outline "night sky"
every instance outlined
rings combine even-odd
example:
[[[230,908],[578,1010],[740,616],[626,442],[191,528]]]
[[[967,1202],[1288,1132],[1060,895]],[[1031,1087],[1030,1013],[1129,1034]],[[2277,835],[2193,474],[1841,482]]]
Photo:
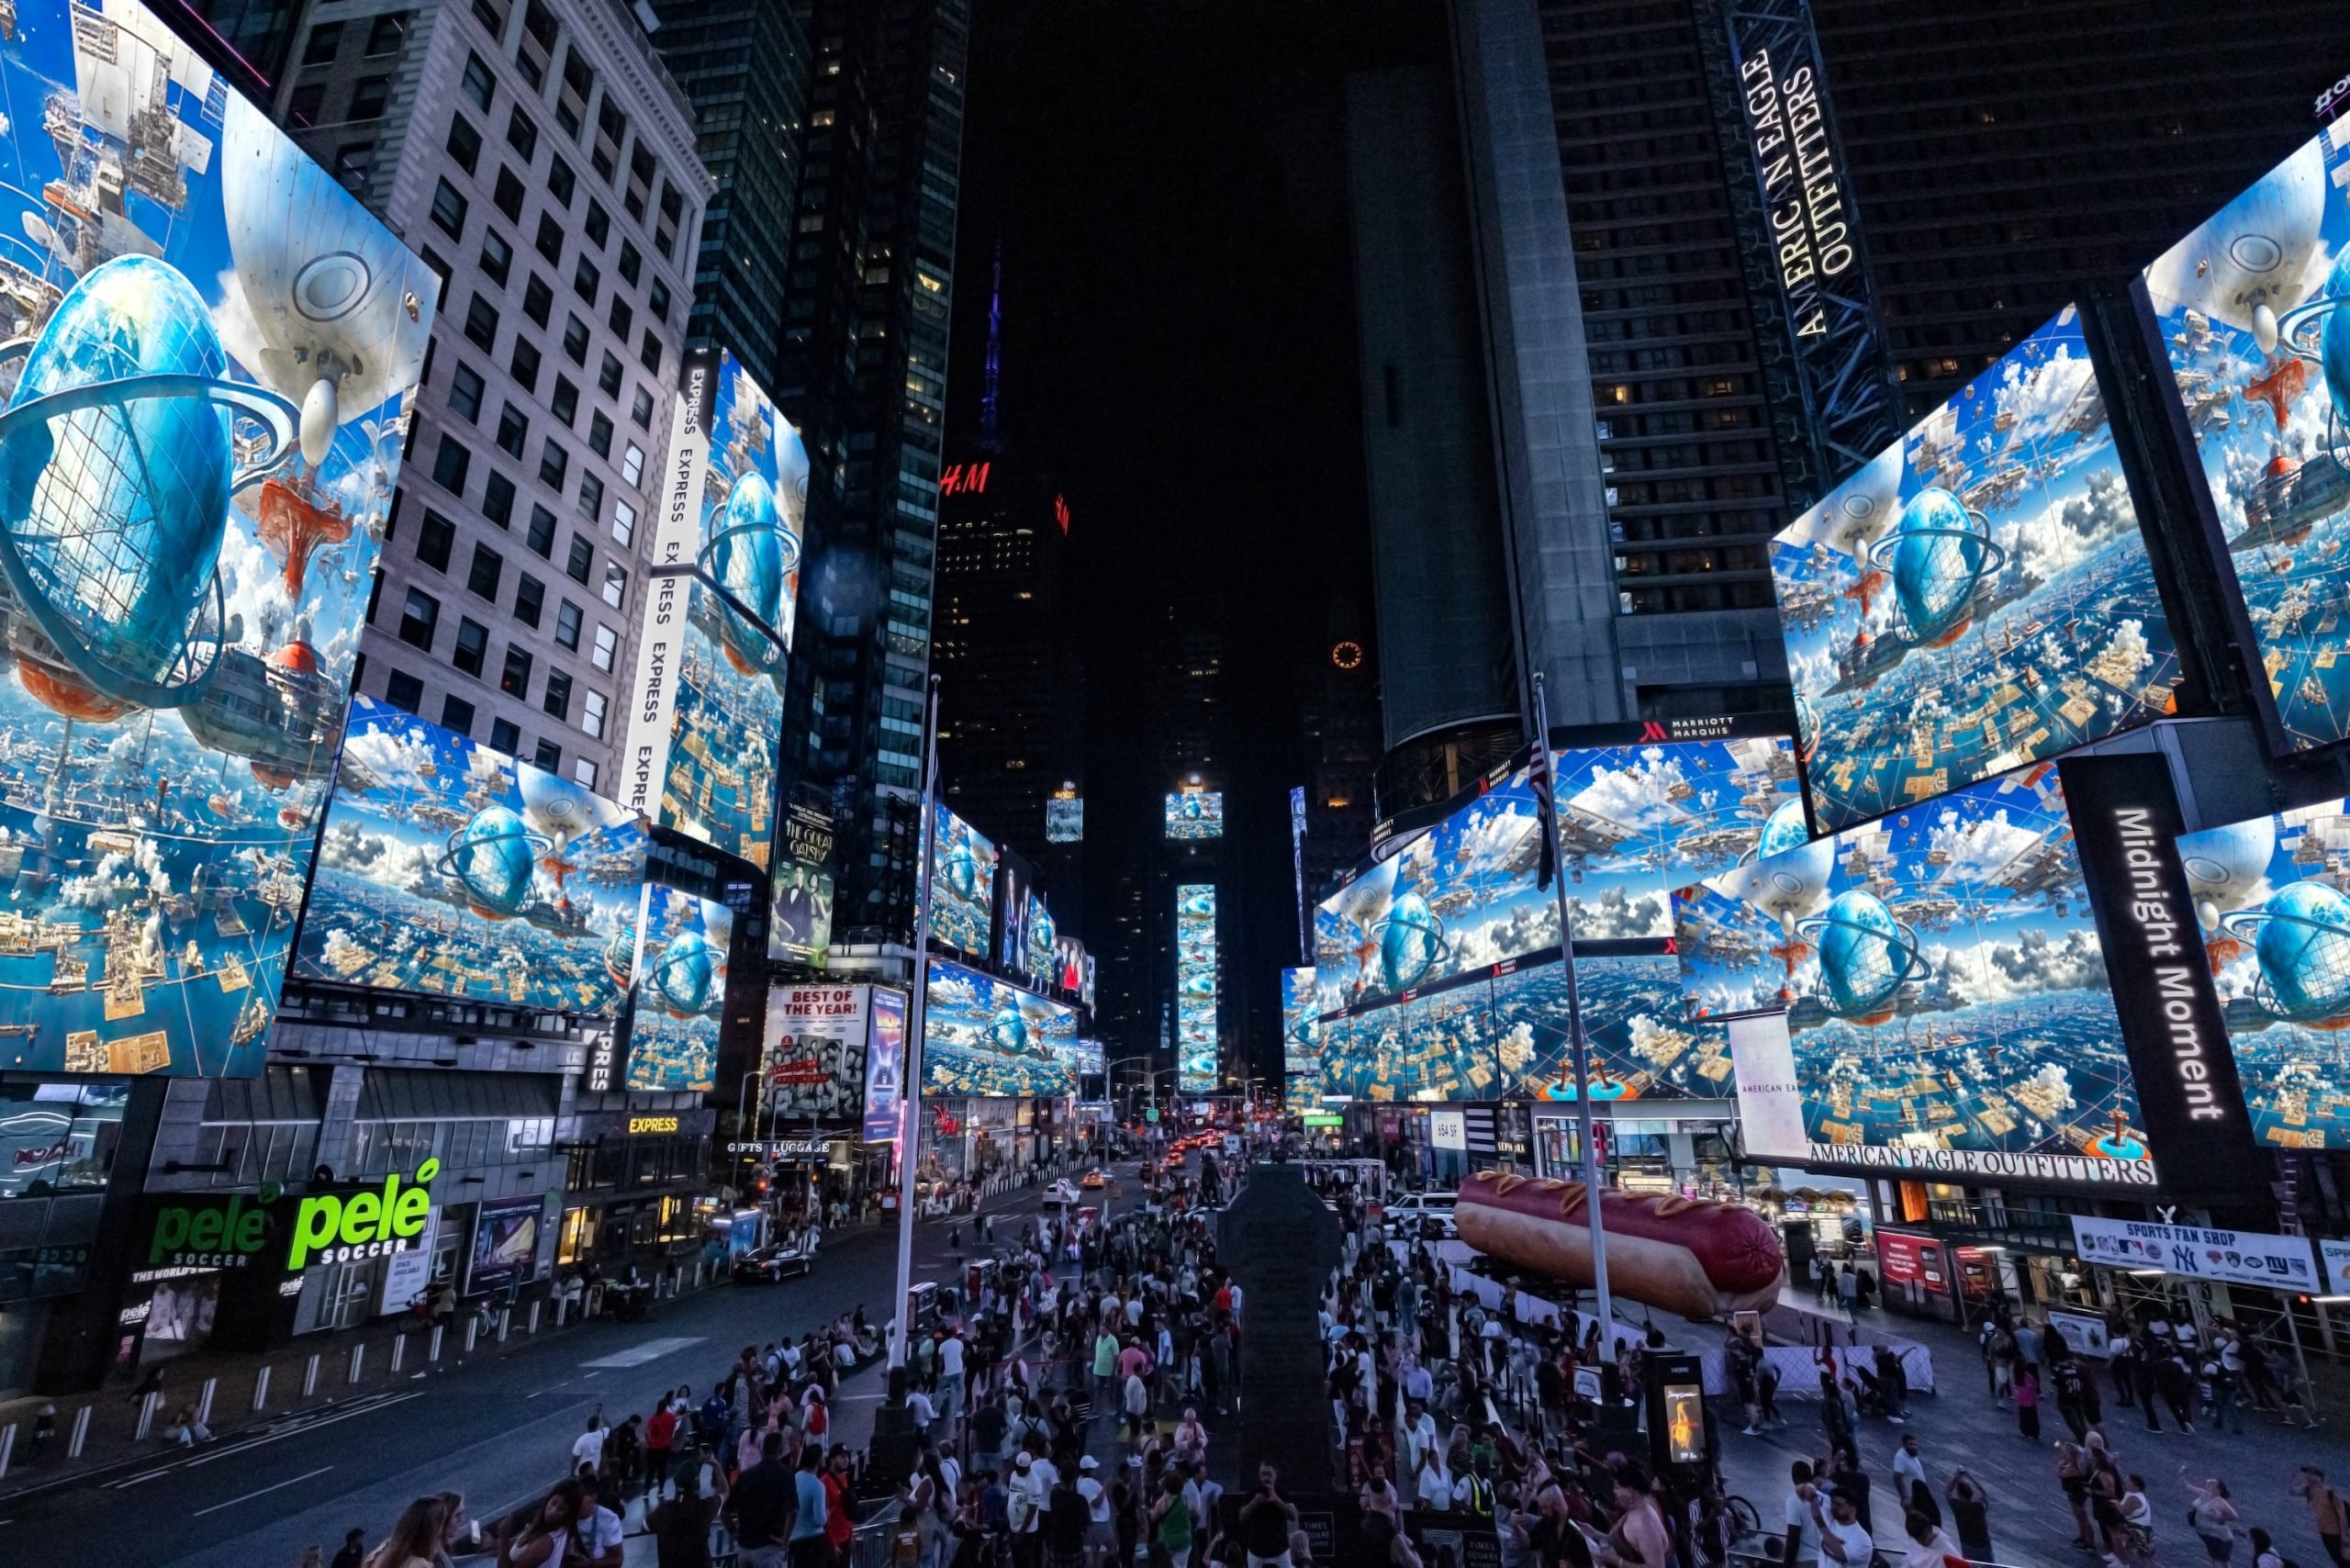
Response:
[[[1306,777],[1298,731],[1300,680],[1319,655],[1333,595],[1369,613],[1370,595],[1343,142],[1343,77],[1351,71],[1440,57],[1446,42],[1438,0],[979,0],[975,11],[958,241],[956,349],[950,374],[950,428],[967,432],[977,420],[990,262],[999,242],[1004,258],[1002,436],[1017,461],[1050,469],[1070,499],[1077,634],[1089,673],[1088,925],[1106,927],[1119,840],[1158,833],[1161,788],[1145,684],[1153,649],[1139,633],[1168,594],[1204,594],[1228,641],[1227,884],[1243,912],[1225,926],[1227,984],[1241,988],[1226,1025],[1248,1040],[1255,1070],[1278,1072],[1278,969],[1297,961],[1286,791]]]

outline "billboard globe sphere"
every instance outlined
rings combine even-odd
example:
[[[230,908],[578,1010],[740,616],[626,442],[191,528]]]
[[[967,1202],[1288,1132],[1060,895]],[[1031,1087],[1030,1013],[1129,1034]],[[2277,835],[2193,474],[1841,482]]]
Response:
[[[1878,897],[1856,887],[1840,894],[1818,918],[1803,923],[1804,934],[1817,944],[1822,1004],[1836,1017],[1872,1020],[1886,1014],[1902,984],[1929,973],[1913,932],[1896,919]]]
[[[1913,641],[1932,647],[1947,645],[1967,629],[1977,588],[1984,578],[2004,564],[2005,550],[1991,540],[1983,521],[1942,488],[1927,488],[1909,500],[1893,534],[1874,547],[1873,558],[1888,565],[1895,597]]]
[[[2293,883],[2275,893],[2259,910],[2230,916],[2225,924],[2231,932],[2252,937],[2260,970],[2255,1000],[2264,1010],[2280,1018],[2320,1028],[2350,1025],[2350,900],[2326,883],[2312,880]]]
[[[547,841],[527,829],[520,817],[504,805],[492,805],[480,811],[449,836],[439,870],[458,883],[474,913],[490,919],[509,919],[520,913],[527,900],[535,861]]]

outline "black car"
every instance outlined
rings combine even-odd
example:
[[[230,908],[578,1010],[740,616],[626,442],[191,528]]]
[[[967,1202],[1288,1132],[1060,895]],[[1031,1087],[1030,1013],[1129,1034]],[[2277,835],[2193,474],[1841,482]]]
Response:
[[[807,1273],[811,1266],[814,1255],[811,1249],[770,1246],[755,1250],[737,1259],[732,1268],[733,1276],[738,1282],[772,1282],[789,1276]]]

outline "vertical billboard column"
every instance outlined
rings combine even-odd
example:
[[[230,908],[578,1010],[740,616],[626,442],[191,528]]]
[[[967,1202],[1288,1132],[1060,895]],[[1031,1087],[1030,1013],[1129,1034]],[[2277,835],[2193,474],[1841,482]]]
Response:
[[[0,129],[10,250],[0,264],[17,364],[0,431],[0,1024],[13,1035],[7,1066],[27,1071],[244,1076],[259,1072],[345,720],[355,656],[439,289],[431,271],[140,4],[26,0],[9,9],[0,62],[16,110]]]
[[[1178,1080],[1181,1092],[1196,1093],[1214,1091],[1219,1081],[1220,966],[1217,924],[1217,889],[1212,884],[1181,884],[1175,889],[1177,952],[1176,957],[1176,991]]]

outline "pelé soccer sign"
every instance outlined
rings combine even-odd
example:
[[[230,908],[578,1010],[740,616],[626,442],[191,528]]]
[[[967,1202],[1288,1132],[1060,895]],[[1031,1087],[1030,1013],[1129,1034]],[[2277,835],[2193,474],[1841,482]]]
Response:
[[[147,1262],[149,1268],[246,1268],[285,1248],[282,1268],[295,1273],[315,1263],[355,1261],[408,1251],[420,1245],[431,1227],[431,1199],[428,1188],[441,1168],[438,1159],[427,1159],[408,1180],[390,1174],[379,1187],[303,1196],[294,1206],[289,1229],[284,1221],[285,1200],[236,1194],[169,1203],[157,1209]]]

